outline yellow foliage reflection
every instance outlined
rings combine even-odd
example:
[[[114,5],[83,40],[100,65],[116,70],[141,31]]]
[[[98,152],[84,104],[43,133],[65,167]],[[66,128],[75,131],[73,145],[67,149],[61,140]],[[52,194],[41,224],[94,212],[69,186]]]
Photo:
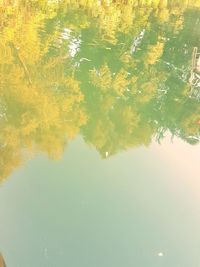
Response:
[[[198,102],[193,99],[188,103],[185,91],[185,84],[180,84],[180,90],[167,92],[169,86],[172,82],[169,68],[177,69],[179,68],[166,61],[165,56],[169,52],[167,46],[167,34],[176,36],[182,31],[181,38],[184,34],[184,26],[185,12],[200,7],[200,0],[109,0],[63,0],[59,1],[37,0],[24,1],[16,0],[0,0],[0,156],[0,181],[5,178],[31,154],[38,152],[47,153],[52,159],[59,159],[62,155],[67,142],[81,133],[86,142],[94,145],[104,158],[121,150],[135,146],[148,145],[155,136],[159,139],[165,128],[189,142],[191,136],[198,139],[200,130],[198,121],[200,112]],[[189,113],[185,112],[183,107],[186,103],[194,111]],[[177,108],[177,117],[169,112],[174,108]],[[168,98],[163,95],[164,90]]]

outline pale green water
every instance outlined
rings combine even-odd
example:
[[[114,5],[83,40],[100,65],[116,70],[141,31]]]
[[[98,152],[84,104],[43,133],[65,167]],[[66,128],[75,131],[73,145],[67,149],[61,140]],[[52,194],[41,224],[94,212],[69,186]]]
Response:
[[[0,188],[0,249],[8,266],[21,267],[55,267],[59,266],[82,267],[159,267],[200,267],[200,167],[199,163],[200,115],[200,78],[198,70],[198,53],[194,61],[195,67],[191,74],[192,57],[195,46],[200,52],[200,2],[164,1],[146,1],[143,5],[138,1],[109,1],[90,1],[33,2],[0,2],[0,178],[3,182]]]

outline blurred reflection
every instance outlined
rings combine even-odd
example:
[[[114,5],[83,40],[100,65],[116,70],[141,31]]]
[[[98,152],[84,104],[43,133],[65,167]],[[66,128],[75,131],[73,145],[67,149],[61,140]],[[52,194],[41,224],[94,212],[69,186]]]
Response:
[[[6,265],[2,255],[1,254],[0,252],[0,267],[6,267]]]
[[[192,54],[194,47],[198,48],[200,44],[199,1],[169,1],[165,0],[139,1],[130,0],[126,1],[67,1],[6,1],[0,2],[0,160],[0,179],[4,179],[29,156],[39,151],[47,153],[52,158],[59,159],[68,141],[81,133],[86,142],[94,145],[103,158],[128,148],[149,144],[153,138],[160,142],[167,132],[179,137],[191,144],[198,144],[200,135],[200,108],[198,94],[191,94],[191,86],[189,79],[191,74]],[[196,84],[198,93],[200,85]]]

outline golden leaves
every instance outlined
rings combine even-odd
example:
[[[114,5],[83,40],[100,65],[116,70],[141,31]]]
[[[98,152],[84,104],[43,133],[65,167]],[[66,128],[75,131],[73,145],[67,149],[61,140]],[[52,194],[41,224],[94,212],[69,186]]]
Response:
[[[121,69],[114,77],[112,85],[112,87],[115,93],[120,96],[123,96],[125,91],[128,89],[129,82],[127,78],[128,78],[129,75],[128,72],[123,69]]]
[[[154,45],[149,45],[148,50],[147,58],[145,59],[147,64],[152,65],[156,63],[162,55],[163,53],[164,43],[159,41]]]
[[[100,66],[102,67],[98,70],[95,69],[90,72],[91,80],[94,85],[98,87],[103,91],[101,92],[106,92],[111,89],[112,79],[112,75],[110,70],[107,64],[106,64],[102,66]]]
[[[123,96],[125,91],[127,90],[129,84],[128,77],[129,75],[127,71],[123,69],[122,69],[118,72],[116,74],[112,74],[108,66],[109,65],[104,64],[99,70],[92,70],[90,75],[92,83],[99,88],[100,88],[101,91],[105,93],[113,92],[117,95],[119,96]]]
[[[0,177],[4,177],[23,160],[25,150],[47,153],[51,158],[57,159],[61,156],[68,141],[87,128],[87,141],[94,144],[103,156],[134,145],[148,144],[155,129],[148,124],[148,120],[144,118],[142,109],[150,106],[158,90],[159,80],[165,80],[159,74],[163,72],[157,69],[162,64],[157,64],[162,56],[166,40],[162,34],[162,30],[167,22],[170,28],[176,32],[183,27],[183,14],[187,6],[200,6],[199,0],[177,0],[173,1],[161,0],[112,0],[108,1],[84,0],[69,0],[53,1],[32,0],[28,1],[0,1],[0,94],[3,113],[0,123],[1,128],[0,137]],[[68,48],[69,42],[67,34],[61,39],[59,34],[71,29],[81,38],[80,53],[70,58]],[[199,134],[199,125],[195,122],[198,118],[199,110],[195,114],[182,117],[181,126],[187,134]],[[91,41],[95,43],[91,58],[87,63],[91,66],[87,69],[85,62],[76,61],[79,56],[86,51],[87,43],[84,39],[87,34],[97,39]],[[95,48],[102,50],[98,55],[102,56],[102,52],[105,48],[105,42],[111,56],[103,55],[103,59],[97,60]],[[137,47],[134,52],[130,50],[131,41],[143,32],[139,37]],[[154,32],[157,26],[161,29],[161,33]]]

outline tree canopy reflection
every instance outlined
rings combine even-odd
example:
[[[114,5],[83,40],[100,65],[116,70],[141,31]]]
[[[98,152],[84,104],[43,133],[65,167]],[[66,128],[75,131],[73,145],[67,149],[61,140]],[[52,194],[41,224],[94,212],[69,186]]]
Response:
[[[82,0],[43,1],[37,0],[26,1],[2,0],[0,4],[0,166],[0,179],[7,177],[28,155],[43,152],[48,154],[51,158],[56,159],[60,158],[68,141],[81,133],[86,142],[93,145],[103,157],[114,154],[122,150],[143,145],[147,146],[154,138],[160,143],[166,132],[179,137],[191,144],[198,144],[200,136],[200,110],[199,99],[195,97],[189,97],[190,87],[189,80],[192,51],[194,47],[199,47],[200,43],[199,0],[178,0],[174,1],[160,0],[115,0],[110,1]]]

